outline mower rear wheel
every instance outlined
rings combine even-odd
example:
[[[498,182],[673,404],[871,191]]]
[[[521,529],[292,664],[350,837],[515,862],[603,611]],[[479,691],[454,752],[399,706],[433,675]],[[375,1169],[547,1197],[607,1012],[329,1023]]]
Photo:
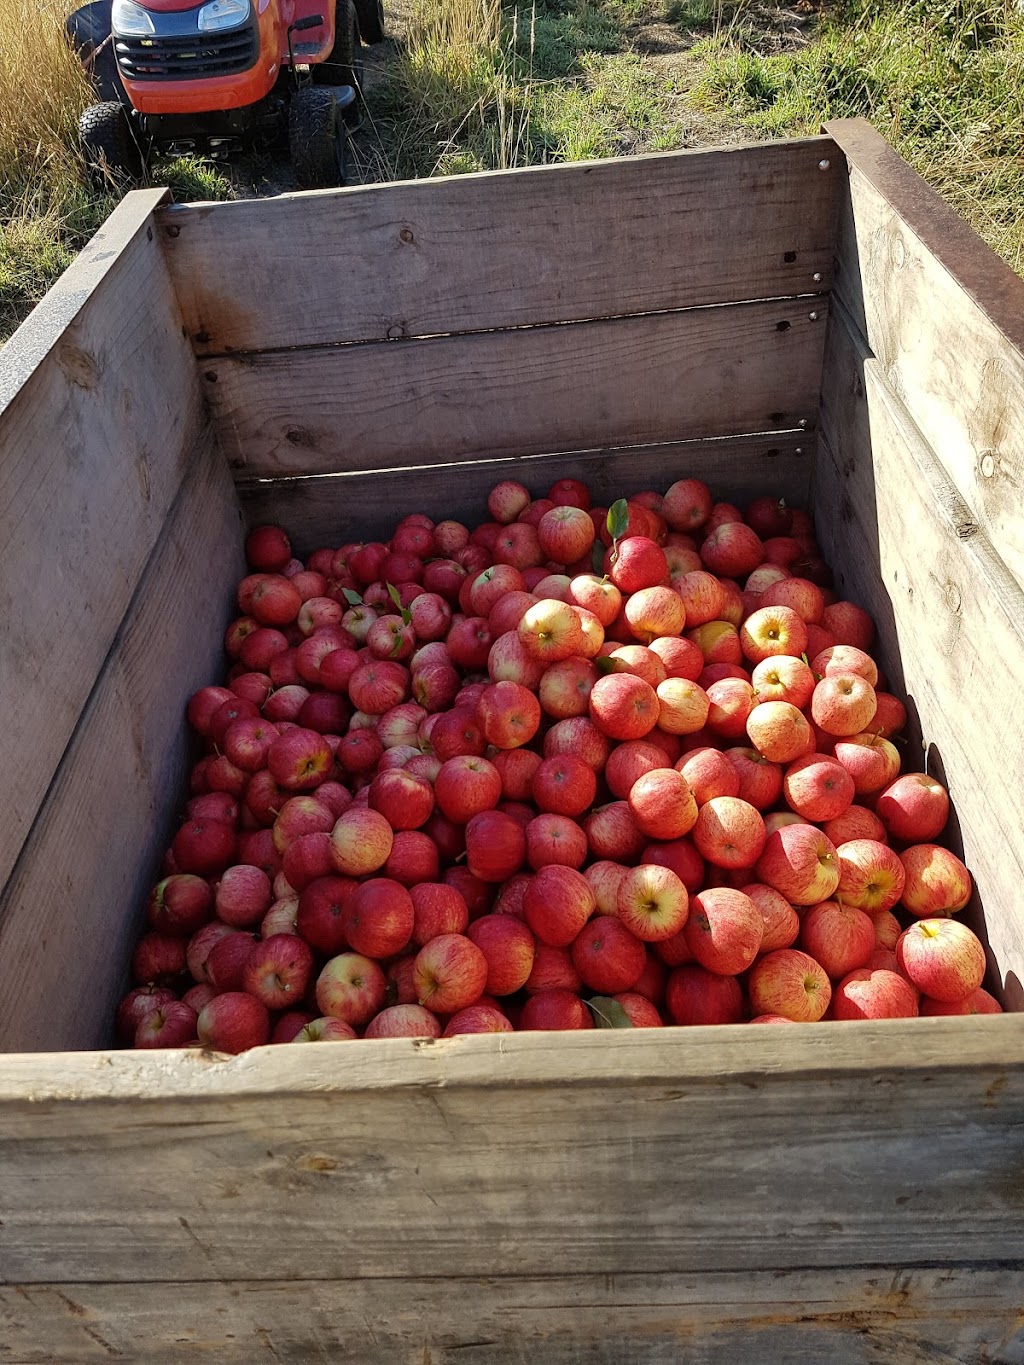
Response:
[[[110,101],[89,106],[80,116],[78,125],[81,147],[93,183],[101,190],[141,180],[144,167],[144,157],[126,110],[119,102]]]
[[[383,0],[357,0],[357,9],[359,24],[359,31],[364,43],[373,44],[381,42],[384,38],[384,13]]]
[[[339,113],[333,90],[315,86],[304,86],[293,94],[289,110],[289,141],[291,162],[300,189],[319,189],[340,186],[345,183],[346,159],[346,131],[344,121]]]
[[[361,95],[363,75],[363,63],[356,11],[352,0],[336,0],[334,45],[324,62],[313,65],[311,70],[314,83],[338,86],[349,85]]]

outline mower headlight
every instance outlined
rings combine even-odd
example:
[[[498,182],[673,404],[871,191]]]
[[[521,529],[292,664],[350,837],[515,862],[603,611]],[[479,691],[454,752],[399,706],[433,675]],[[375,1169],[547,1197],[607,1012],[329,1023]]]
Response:
[[[147,37],[155,34],[155,28],[151,15],[142,7],[131,0],[113,0],[111,15],[111,24],[113,32],[117,35]]]
[[[198,11],[198,27],[201,32],[212,32],[235,27],[247,20],[250,14],[250,0],[212,0]]]

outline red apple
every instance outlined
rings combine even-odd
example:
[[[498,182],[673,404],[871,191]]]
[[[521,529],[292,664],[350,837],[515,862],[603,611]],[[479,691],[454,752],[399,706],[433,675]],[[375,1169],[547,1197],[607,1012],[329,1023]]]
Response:
[[[687,944],[697,962],[708,970],[724,975],[736,975],[751,965],[761,948],[764,930],[764,921],[761,913],[750,898],[740,891],[726,887],[709,887],[693,898],[684,933]]]
[[[863,733],[837,740],[832,748],[836,758],[847,770],[854,781],[855,794],[868,797],[890,784],[899,772],[900,758],[898,750],[887,740],[876,734]]]
[[[196,1036],[197,1012],[183,1001],[173,999],[153,1007],[138,1023],[132,1045],[138,1049],[177,1048],[187,1046]]]
[[[182,937],[152,932],[148,932],[141,937],[137,944],[132,957],[132,977],[138,985],[154,984],[170,985],[186,968],[186,943]]]
[[[904,869],[905,881],[901,896],[902,905],[913,915],[920,919],[935,916],[954,914],[965,907],[970,899],[973,888],[971,876],[963,862],[947,849],[931,843],[914,844],[899,855]]]
[[[612,998],[623,1008],[633,1028],[662,1027],[664,1022],[655,1005],[643,995],[632,991],[615,993]]]
[[[262,920],[273,900],[270,879],[262,869],[245,865],[235,865],[225,871],[217,885],[215,899],[217,916],[225,923],[238,927],[249,927]]]
[[[689,911],[689,898],[685,885],[671,868],[656,864],[642,864],[637,867],[624,870],[618,882],[614,912],[636,938],[645,942],[655,942],[668,939],[679,933],[686,923]]]
[[[409,891],[396,880],[378,877],[360,883],[342,905],[342,924],[347,942],[355,952],[371,958],[382,959],[399,954],[411,940],[415,921],[414,907]]]
[[[918,992],[905,978],[894,971],[865,967],[851,972],[835,987],[832,1008],[833,1017],[837,1020],[900,1018],[918,1017]]]
[[[684,965],[675,968],[669,977],[666,990],[667,1011],[675,1024],[683,1026],[728,1024],[741,1022],[744,1017],[744,997],[742,987],[734,977],[719,975],[696,965]]]
[[[836,759],[824,754],[814,753],[796,759],[786,768],[783,781],[783,791],[787,804],[803,818],[811,822],[820,822],[837,817],[852,804],[855,791],[854,780],[844,766]]]
[[[821,965],[832,980],[837,980],[866,965],[876,946],[874,927],[869,916],[856,907],[829,900],[813,906],[804,916],[800,932],[800,946]]]
[[[446,1025],[442,1036],[449,1037],[466,1034],[485,1033],[506,1033],[514,1031],[513,1026],[506,1016],[494,1006],[483,1004],[477,1004],[460,1011],[451,1018]]]
[[[414,1004],[398,1004],[384,1009],[372,1019],[362,1035],[367,1039],[378,1038],[430,1037],[435,1038],[441,1036],[441,1027],[435,1015],[421,1006]]]
[[[511,994],[521,989],[529,978],[533,968],[535,952],[535,938],[525,923],[509,914],[490,914],[475,920],[466,931],[466,936],[480,949],[487,961],[488,969],[485,989],[490,995],[499,997]]]
[[[385,864],[391,852],[394,837],[392,829],[385,818],[378,812],[353,806],[336,821],[331,834],[332,854],[336,870],[348,876],[363,876],[378,870]]]
[[[250,1048],[266,1044],[270,1036],[270,1019],[266,1006],[250,995],[241,991],[232,991],[217,996],[207,1004],[198,1016],[196,1027],[197,1036],[203,1045],[222,1052],[237,1054]]]
[[[547,989],[530,996],[523,1008],[520,1026],[523,1031],[547,1030],[552,1031],[575,1030],[594,1028],[594,1023],[590,1011],[584,1002],[568,990],[558,989]]]
[[[775,656],[788,656],[797,658],[807,650],[807,634],[805,624],[797,612],[786,606],[761,606],[747,617],[740,630],[740,640],[744,655],[752,662],[756,664]]]
[[[540,941],[554,947],[568,947],[596,909],[596,897],[590,883],[582,874],[567,866],[552,864],[542,868],[532,880],[524,893],[523,906],[526,923]]]
[[[590,696],[599,675],[593,663],[582,657],[573,657],[554,663],[545,669],[539,683],[538,695],[543,712],[557,720],[588,714]]]
[[[573,964],[585,986],[598,994],[609,995],[630,989],[639,978],[646,964],[646,953],[642,944],[619,919],[607,916],[598,916],[583,926],[573,943],[571,951]]]
[[[801,658],[779,655],[766,658],[756,664],[751,680],[758,702],[780,701],[789,703],[802,711],[809,703],[815,687],[815,679],[810,667]]]
[[[802,906],[815,904],[834,895],[840,881],[840,870],[836,849],[815,826],[800,823],[784,826],[769,835],[755,869],[757,879],[782,894],[791,904]]]
[[[530,792],[539,811],[573,817],[581,815],[592,806],[597,790],[597,780],[593,770],[582,759],[569,755],[559,755],[542,760],[533,777]]]
[[[136,987],[127,993],[118,1004],[116,1015],[116,1029],[118,1038],[125,1044],[131,1044],[135,1036],[137,1028],[146,1017],[159,1007],[177,999],[174,991],[167,987],[151,986]],[[194,1037],[194,1031],[189,1036]]]
[[[754,806],[738,797],[714,797],[700,808],[693,829],[693,841],[697,850],[705,860],[718,867],[729,868],[750,868],[757,862],[765,846],[766,834],[763,818]]]
[[[357,1037],[355,1030],[340,1018],[323,1017],[313,1019],[300,1029],[291,1039],[291,1043],[301,1043],[349,1040]]]
[[[699,817],[697,803],[685,777],[674,769],[662,767],[639,777],[630,790],[628,798],[629,808],[638,829],[649,838],[673,840],[688,834],[694,827]]]
[[[200,928],[188,942],[186,950],[186,961],[188,970],[197,983],[204,984],[210,981],[207,969],[209,957],[214,947],[224,938],[242,932],[217,920],[213,920]]]
[[[325,1015],[339,1019],[354,1027],[364,1024],[384,1007],[386,995],[386,982],[380,967],[370,959],[357,953],[345,953],[330,959],[321,972],[316,985],[316,1002]]]
[[[627,863],[634,863],[645,843],[645,837],[639,829],[626,801],[616,801],[596,809],[582,821],[590,856],[596,859],[606,859]]]
[[[542,599],[526,611],[517,628],[518,637],[527,654],[548,664],[583,653],[584,637],[581,620],[575,608],[556,599]]]
[[[545,813],[530,821],[525,830],[527,863],[536,871],[552,864],[564,865],[573,868],[581,868],[588,854],[588,837],[580,826],[566,816]]]
[[[761,755],[772,762],[787,764],[813,750],[813,733],[804,714],[789,702],[772,701],[756,704],[746,718],[746,732],[751,742]]]
[[[477,718],[486,741],[500,749],[506,750],[521,747],[532,739],[540,726],[541,708],[537,699],[529,689],[513,681],[503,681],[486,688],[477,707]]]
[[[514,818],[502,811],[490,810],[474,815],[465,826],[467,865],[473,876],[486,883],[501,883],[520,870],[526,861],[527,843],[524,829]]]
[[[795,910],[778,892],[761,883],[749,883],[739,889],[752,901],[760,913],[763,921],[763,933],[760,950],[762,954],[789,947],[796,941],[800,930],[800,919]]]
[[[872,839],[855,839],[839,844],[837,851],[841,875],[836,897],[844,904],[857,907],[873,916],[888,911],[901,899],[905,882],[905,873],[900,857],[886,845]]]
[[[160,881],[151,892],[147,905],[147,921],[152,929],[165,936],[189,937],[212,917],[213,909],[213,896],[208,882],[201,877],[190,874],[175,874]]]
[[[755,963],[747,980],[751,1007],[755,1015],[779,1015],[796,1022],[818,1022],[829,1007],[832,991],[828,977],[822,966],[806,953],[793,949],[780,949],[764,956]]]
[[[292,934],[272,935],[258,944],[250,952],[244,969],[242,981],[243,987],[271,1010],[286,1009],[304,1000],[310,982],[314,961],[312,950],[301,938]]]
[[[588,717],[581,716],[560,720],[544,735],[543,752],[545,757],[566,753],[579,755],[597,774],[603,771],[611,747],[607,738]]]
[[[981,1014],[997,1014],[1003,1012],[1001,1004],[989,993],[980,987],[966,997],[957,1001],[941,1001],[926,996],[920,1000],[920,1013],[922,1017]]]
[[[700,549],[701,559],[709,570],[720,576],[739,578],[747,576],[762,562],[763,550],[762,541],[753,529],[740,522],[725,522],[714,528],[705,539]]]
[[[424,825],[434,808],[435,794],[429,782],[403,769],[390,769],[379,772],[370,784],[369,793],[369,808],[382,814],[393,831],[419,829]]]
[[[876,812],[893,838],[915,843],[932,841],[941,833],[947,823],[949,812],[949,800],[947,790],[938,782],[924,773],[908,773],[896,778],[879,796],[875,806]]]
[[[895,950],[901,970],[921,993],[937,1000],[953,1002],[965,999],[981,986],[986,970],[985,950],[979,939],[966,925],[951,918],[920,919],[901,935]]]
[[[236,835],[233,826],[221,821],[206,819],[194,819],[185,823],[175,835],[171,848],[178,871],[206,877],[223,871],[231,861],[235,852]]]
[[[454,1014],[474,1003],[484,991],[488,975],[488,962],[483,952],[467,937],[456,933],[437,936],[421,948],[415,959],[413,975],[419,1003],[438,1014]]]
[[[838,737],[855,735],[867,729],[876,709],[875,689],[860,675],[848,672],[827,674],[816,684],[810,705],[811,715],[815,723],[827,734]]]
[[[484,758],[473,755],[459,755],[444,762],[435,782],[435,796],[441,812],[449,819],[459,824],[465,824],[474,816],[484,811],[494,809],[501,797],[501,778],[494,766]]]
[[[822,827],[824,833],[837,848],[842,844],[854,840],[865,839],[887,844],[887,835],[884,825],[874,812],[860,805],[852,804],[837,818],[825,822]]]
[[[593,722],[603,734],[613,739],[624,740],[638,739],[649,733],[659,721],[659,701],[655,689],[634,674],[619,673],[600,677],[592,689],[589,701],[590,715]]]

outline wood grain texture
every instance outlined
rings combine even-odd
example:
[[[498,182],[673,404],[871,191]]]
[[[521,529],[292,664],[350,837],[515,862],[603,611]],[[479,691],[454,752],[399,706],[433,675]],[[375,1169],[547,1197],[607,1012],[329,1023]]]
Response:
[[[808,506],[814,435],[789,433],[776,436],[752,436],[494,461],[304,478],[244,481],[236,486],[249,526],[277,522],[287,529],[297,554],[306,555],[319,546],[342,544],[349,540],[391,536],[396,520],[410,511],[422,511],[437,520],[454,517],[471,526],[488,518],[486,503],[488,491],[502,479],[517,479],[540,498],[558,478],[569,477],[585,480],[597,505],[608,505],[617,497],[649,487],[664,492],[677,478],[698,477],[709,483],[718,498],[743,504],[767,491],[783,497],[791,506]]]
[[[674,1365],[820,1365],[825,1359],[837,1365],[975,1365],[984,1360],[1014,1365],[1024,1361],[1024,1334],[1018,1309],[1022,1265],[992,1269],[958,1265],[945,1269],[894,1265],[816,1270],[589,1276],[555,1271],[535,1278],[195,1282],[184,1284],[56,1284],[0,1288],[0,1361],[20,1365],[119,1360],[146,1365],[175,1365],[198,1357],[225,1365],[299,1365],[326,1360],[354,1365]]]
[[[208,361],[200,367],[222,446],[232,467],[252,478],[428,464],[790,429],[816,418],[826,313],[823,301],[792,300],[701,309],[665,315],[380,344],[286,352]]]
[[[191,691],[222,676],[222,639],[235,583],[244,570],[240,517],[228,472],[208,430],[194,449],[181,493],[174,505],[35,824],[0,900],[0,1048],[29,1051],[103,1045],[110,1036],[113,1010],[141,920],[140,909],[187,787],[188,745],[182,711]]]
[[[418,181],[223,205],[173,206],[160,215],[167,257],[193,342],[199,355],[509,327],[825,291],[831,266],[833,194],[840,175],[819,171],[818,160],[836,153],[827,137],[750,146]]]
[[[855,121],[827,125],[848,156],[849,176],[840,198],[835,292],[851,312],[890,385],[1018,582],[1024,584],[1024,520],[1020,514],[1024,467],[1024,282],[978,238],[939,195],[927,186],[867,124]]]
[[[898,690],[907,696],[936,771],[948,785],[956,816],[952,831],[975,878],[980,900],[976,909],[1007,1004],[1024,1009],[1024,912],[1019,891],[1024,873],[1024,655],[1024,596],[887,381],[883,368],[838,308],[830,327],[823,388],[822,435],[815,472],[816,525],[827,557],[837,570],[839,588],[869,609],[878,623],[885,665]]]
[[[1024,1115],[1024,1018],[1009,1016],[756,1031],[741,1027],[616,1036],[520,1035],[263,1049],[232,1059],[197,1052],[0,1058],[0,1283],[324,1278],[353,1277],[541,1276],[564,1264],[576,1274],[687,1273],[932,1262],[944,1265],[1024,1259],[1020,1133]]]
[[[0,354],[0,622],[0,693],[8,703],[0,741],[0,762],[5,784],[4,820],[0,823],[0,888],[7,880],[127,607],[181,481],[202,416],[198,378],[150,216],[164,191],[130,194]]]

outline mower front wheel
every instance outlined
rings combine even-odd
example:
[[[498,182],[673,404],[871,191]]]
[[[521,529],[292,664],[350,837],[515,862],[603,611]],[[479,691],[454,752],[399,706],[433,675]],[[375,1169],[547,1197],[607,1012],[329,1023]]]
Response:
[[[78,127],[81,146],[90,176],[97,189],[101,190],[136,183],[143,177],[144,157],[126,110],[119,102],[109,101],[89,106],[80,117]]]
[[[339,113],[334,91],[323,87],[303,86],[292,97],[289,112],[289,142],[291,162],[300,189],[321,189],[344,185],[346,168],[346,133],[344,120]]]

